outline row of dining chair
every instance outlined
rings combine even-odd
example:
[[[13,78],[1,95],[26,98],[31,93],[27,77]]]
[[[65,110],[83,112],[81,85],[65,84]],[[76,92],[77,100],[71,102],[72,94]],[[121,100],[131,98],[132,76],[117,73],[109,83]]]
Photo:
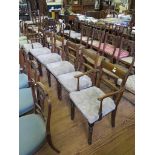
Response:
[[[101,120],[102,117],[111,112],[112,112],[112,126],[116,125],[115,124],[115,118],[117,107],[123,93],[125,84],[128,76],[133,64],[133,61],[132,63],[127,71],[119,68],[97,53],[89,49],[81,48],[81,46],[69,41],[67,41],[64,48],[64,38],[54,33],[54,44],[51,44],[54,50],[52,52],[58,51],[58,53],[51,53],[51,51],[44,47],[29,49],[28,55],[30,59],[34,59],[40,64],[46,67],[49,84],[50,84],[50,76],[53,75],[57,82],[58,94],[58,98],[61,99],[61,87],[63,86],[69,92],[71,100],[71,118],[74,119],[74,108],[75,106],[81,111],[88,121],[89,127],[89,132],[88,143],[91,144],[92,140],[92,132],[93,126],[95,122]],[[118,78],[123,79],[121,84],[119,88],[113,83],[108,80],[103,78],[103,75],[105,75],[105,70],[107,70],[106,75],[112,74],[117,76]],[[106,83],[106,85],[110,86],[113,91],[106,96],[99,97],[105,94],[103,90],[98,88],[102,80]],[[70,62],[62,60],[62,57],[58,60],[59,53],[64,54],[68,60],[72,58],[75,63],[76,68]],[[47,63],[43,63],[39,58],[43,58],[44,57]],[[91,72],[92,74],[93,80],[88,76]],[[108,97],[113,95],[113,100]],[[77,68],[77,61],[80,64]],[[100,75],[95,73],[98,72],[98,68]],[[82,68],[81,72],[78,70]],[[98,98],[99,98],[100,104],[98,102]],[[47,60],[51,60],[48,63]],[[75,68],[78,69],[75,72]],[[98,84],[97,81],[101,81]],[[102,107],[102,104],[106,104]],[[88,104],[91,102],[93,104]],[[83,72],[88,71],[85,73]]]

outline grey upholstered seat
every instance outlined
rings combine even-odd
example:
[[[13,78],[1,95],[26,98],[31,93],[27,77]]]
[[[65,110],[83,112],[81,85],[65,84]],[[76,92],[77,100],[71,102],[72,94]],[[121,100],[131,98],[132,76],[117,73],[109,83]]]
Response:
[[[55,76],[57,77],[57,76],[71,72],[74,72],[75,70],[74,66],[69,62],[67,61],[58,61],[60,62],[51,63],[46,65],[47,69]]]
[[[32,43],[24,44],[23,47],[24,49],[27,54],[28,54],[31,49],[42,48],[43,46],[38,42],[34,43],[30,44]]]
[[[59,62],[57,61],[62,61],[61,56],[56,53],[48,53],[50,54],[45,54],[37,56],[37,59],[44,65],[46,65],[50,63]]]
[[[127,90],[133,93],[135,93],[135,75],[130,75],[127,80],[126,83],[125,87],[126,89]],[[117,84],[120,85],[122,81],[121,79],[118,79]]]
[[[70,93],[70,97],[73,102],[76,106],[82,113],[85,116],[89,123],[93,123],[98,120],[99,116],[98,114],[100,105],[100,101],[98,100],[98,96],[99,97],[105,94],[102,90],[94,86],[86,89],[84,89],[79,91],[73,92]],[[102,111],[102,117],[113,111],[115,108],[116,107],[114,101],[109,97],[107,98],[105,98],[102,103],[103,104]]]
[[[43,48],[38,48],[30,49],[30,53],[35,57],[39,56],[40,55],[47,54],[51,53],[51,50],[50,49],[46,47],[41,47]]]
[[[82,73],[83,72],[76,71],[74,72],[68,73],[58,76],[58,80],[65,88],[68,92],[72,92],[77,90],[77,78],[73,77],[76,75],[78,75]],[[86,76],[82,76],[80,79],[79,84],[79,89],[81,90],[89,87],[93,85],[92,84],[91,80],[88,76],[84,75]]]

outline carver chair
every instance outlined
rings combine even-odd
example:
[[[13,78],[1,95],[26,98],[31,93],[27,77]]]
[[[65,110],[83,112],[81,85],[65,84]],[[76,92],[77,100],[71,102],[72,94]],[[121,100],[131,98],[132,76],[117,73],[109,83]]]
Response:
[[[65,74],[60,75],[57,77],[59,86],[58,93],[58,97],[61,101],[62,95],[61,96],[62,91],[62,87],[65,88],[66,91],[70,93],[71,92],[78,91],[92,86],[92,83],[95,83],[96,79],[96,74],[89,74],[91,75],[90,77],[86,75],[85,75],[80,78],[81,74],[82,76],[83,74],[84,71],[88,71],[88,72],[93,69],[97,69],[95,68],[99,67],[100,63],[99,55],[95,52],[92,51],[88,49],[84,49],[84,47],[81,52],[81,59],[79,59],[79,56],[76,56],[77,60],[76,59],[77,63],[79,60],[79,66],[77,70],[75,71],[70,72]],[[79,51],[75,49],[76,55],[79,55]],[[71,51],[69,49],[68,51],[69,55]]]
[[[47,141],[51,148],[58,153],[60,153],[60,151],[56,149],[52,142],[51,131],[51,113],[52,107],[50,99],[49,101],[49,96],[45,87],[42,83],[38,82],[37,81],[35,88],[36,95],[35,96],[35,109],[33,114],[26,115],[19,118],[19,154],[22,155],[35,154],[45,143]],[[45,109],[47,109],[47,117],[45,117]]]
[[[109,62],[107,62],[103,57],[101,64],[100,70],[98,75],[98,79],[96,85],[95,87],[95,85],[89,88],[78,91],[72,92],[70,93],[71,107],[71,117],[72,121],[74,118],[75,106],[81,112],[88,122],[88,127],[89,125],[88,132],[88,144],[92,144],[92,139],[93,127],[95,123],[101,120],[107,115],[111,113],[111,121],[112,127],[115,127],[115,119],[118,105],[123,94],[126,81],[130,71],[129,69],[126,73],[125,71],[118,68],[113,64]],[[115,83],[107,78],[108,77],[104,75],[103,68],[114,74],[115,74],[122,79],[121,85],[119,86],[115,85]],[[105,91],[105,88],[109,88],[110,91]],[[82,75],[78,77],[80,78],[86,74],[82,74]]]

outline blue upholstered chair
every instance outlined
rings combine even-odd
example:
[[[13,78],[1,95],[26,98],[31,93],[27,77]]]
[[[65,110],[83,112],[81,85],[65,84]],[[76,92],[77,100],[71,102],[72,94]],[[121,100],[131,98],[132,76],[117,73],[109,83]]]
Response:
[[[27,64],[28,62],[27,68],[27,72],[29,76],[29,80],[28,81],[28,76],[25,74],[23,73],[18,75],[20,75],[19,84],[20,82],[20,88],[22,89],[19,89],[19,116],[25,115],[26,114],[30,112],[34,109],[34,102],[35,102],[34,98],[35,92],[34,93],[35,82],[39,81],[39,78],[37,74],[37,65],[32,61],[28,61]],[[34,79],[31,78],[31,65],[35,70],[34,75]]]
[[[22,155],[31,155],[37,152],[43,144],[47,141],[51,148],[55,150],[55,151],[59,153],[59,150],[56,149],[53,144],[51,138],[50,130],[51,114],[51,103],[48,95],[46,89],[42,83],[38,82],[36,84],[35,91],[37,92],[35,96],[36,101],[35,104],[35,113],[23,116],[19,118],[19,154]],[[48,103],[48,113],[47,120],[44,115],[45,103]]]

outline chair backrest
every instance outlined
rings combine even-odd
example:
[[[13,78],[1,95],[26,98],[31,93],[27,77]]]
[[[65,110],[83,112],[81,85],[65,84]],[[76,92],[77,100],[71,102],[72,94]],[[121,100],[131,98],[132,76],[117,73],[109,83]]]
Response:
[[[84,69],[84,71],[88,71],[89,70],[98,68],[100,65],[101,61],[100,57],[101,58],[97,53],[98,52],[92,51],[93,50],[83,48],[81,52],[81,59],[80,66],[80,70]]]
[[[91,40],[90,48],[93,49],[97,50],[98,54],[101,46],[101,43],[104,42],[105,36],[105,30],[100,29],[102,28],[97,29],[99,28],[93,28],[93,30]]]
[[[77,44],[72,42],[68,40],[66,43],[66,49],[65,47],[66,55],[66,60],[69,61],[74,64],[75,68],[75,70],[78,70],[79,69],[80,55],[80,44]]]
[[[54,46],[53,44],[54,50],[53,48],[54,51],[52,52],[56,52],[62,56],[62,59],[65,59],[65,47],[64,42],[65,38],[56,34],[55,32],[54,34]]]
[[[97,82],[97,86],[101,88],[102,88],[102,84],[104,83],[110,90],[115,91],[119,90],[120,89],[124,89],[125,87],[126,82],[129,75],[131,71],[132,67],[132,65],[128,70],[124,70],[118,67],[114,64],[110,62],[109,62],[104,58],[102,57],[100,69],[100,71]],[[116,83],[116,80],[118,80],[118,79],[122,79],[121,85],[119,87]],[[111,74],[114,74],[116,77],[114,78],[112,78]],[[106,75],[104,71],[104,70],[107,70]],[[110,75],[110,79],[109,77]],[[117,77],[117,79],[115,78]]]
[[[133,57],[134,59],[135,55],[135,41],[131,40],[127,38],[122,37],[120,42],[119,53],[117,59],[117,63],[119,60],[120,54],[122,50],[125,50],[129,52],[129,56]]]
[[[89,42],[90,37],[92,36],[92,27],[91,26],[85,25],[84,24],[82,25],[82,30],[81,30],[81,38],[80,38],[80,44],[85,44],[87,48],[88,47],[88,42]],[[85,39],[84,38],[85,38]],[[84,39],[84,40],[83,39]]]
[[[119,47],[120,40],[119,42],[120,38],[120,37],[115,35],[108,32],[106,32],[105,37],[103,48],[101,54],[101,55],[106,56],[108,55],[106,54],[110,55],[110,59],[112,59],[114,53],[117,47]],[[110,52],[105,52],[108,50]]]
[[[51,104],[50,102],[48,93],[46,88],[41,82],[37,82],[35,86],[35,106],[34,110],[36,114],[40,114],[45,121],[46,121],[45,110],[44,112],[45,108],[45,104],[48,103],[48,112],[47,123],[50,119],[49,113],[51,116]]]

